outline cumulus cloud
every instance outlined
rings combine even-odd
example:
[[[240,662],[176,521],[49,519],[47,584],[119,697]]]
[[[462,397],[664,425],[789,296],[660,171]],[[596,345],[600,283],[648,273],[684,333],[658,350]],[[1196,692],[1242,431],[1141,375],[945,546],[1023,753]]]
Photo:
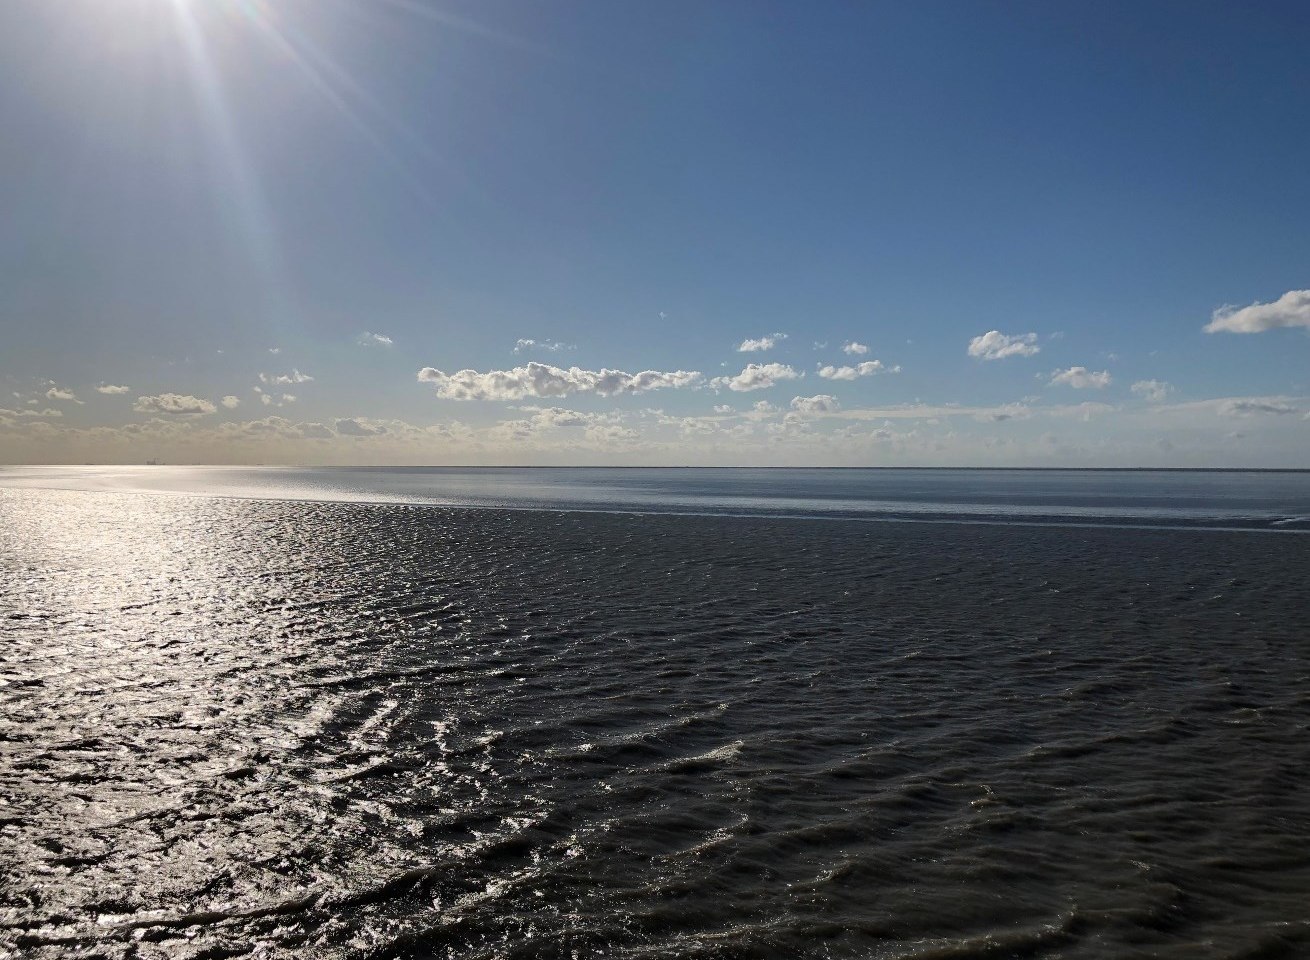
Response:
[[[895,373],[901,371],[899,366],[888,368],[879,360],[863,361],[855,366],[838,366],[829,365],[821,366],[818,370],[818,374],[821,378],[833,380],[853,380],[859,377],[873,375],[884,371]]]
[[[1174,388],[1169,382],[1156,380],[1141,380],[1132,384],[1130,389],[1133,393],[1142,397],[1148,401],[1154,403],[1162,402]]]
[[[968,348],[968,355],[984,360],[998,360],[1013,356],[1031,356],[1040,352],[1040,348],[1036,343],[1037,337],[1036,333],[1009,335],[1003,334],[997,330],[993,330],[971,339]]]
[[[381,346],[388,347],[392,346],[394,342],[392,338],[388,336],[372,332],[365,331],[358,336],[356,343],[362,346]]]
[[[844,344],[842,351],[849,355],[866,355],[870,349],[867,345],[857,342],[852,341]]]
[[[779,341],[788,338],[786,333],[777,332],[755,339],[745,339],[737,348],[737,352],[758,352],[773,349]]]
[[[515,400],[530,397],[558,397],[587,393],[605,396],[640,393],[658,389],[696,387],[703,379],[702,373],[691,371],[644,371],[633,374],[616,370],[591,371],[574,367],[565,369],[534,361],[509,370],[492,370],[484,372],[467,369],[448,374],[434,367],[425,367],[418,372],[417,380],[435,385],[437,397],[456,400]]]
[[[791,410],[797,413],[808,416],[815,416],[835,413],[841,409],[838,399],[830,395],[816,395],[811,397],[794,397],[790,403]]]
[[[220,402],[223,407],[227,409],[236,409],[240,404],[239,398],[233,395],[227,395],[222,398]]]
[[[1204,327],[1205,332],[1257,333],[1277,328],[1305,327],[1310,329],[1310,290],[1290,290],[1271,303],[1257,302],[1242,308],[1224,306],[1213,312],[1211,322]]]
[[[313,381],[314,377],[300,372],[298,369],[294,369],[290,374],[276,375],[265,374],[261,372],[259,378],[261,382],[269,384],[283,385],[296,384]]]
[[[362,418],[344,418],[336,420],[334,425],[336,433],[343,436],[360,437],[380,436],[387,433],[387,428],[382,424]]]
[[[60,387],[52,384],[45,394],[47,398],[52,400],[67,401],[78,403],[82,403],[73,391],[69,389]]]
[[[528,338],[521,338],[516,341],[514,352],[519,353],[536,350],[551,352],[556,352],[567,349],[573,349],[573,346],[559,341],[539,340]]]
[[[102,384],[95,388],[98,393],[109,395],[119,395],[129,393],[131,389],[129,386],[122,385]]]
[[[798,379],[803,375],[790,366],[778,363],[760,364],[751,363],[735,376],[723,376],[712,379],[709,385],[716,389],[725,388],[738,392],[747,392],[772,387],[778,382]]]
[[[1049,380],[1049,385],[1065,385],[1078,389],[1085,389],[1090,388],[1101,389],[1109,385],[1112,381],[1111,374],[1107,371],[1093,372],[1082,366],[1074,366],[1064,370],[1053,371]]]
[[[133,407],[136,412],[149,414],[179,416],[200,416],[214,413],[216,409],[215,405],[207,400],[188,395],[181,395],[173,393],[164,393],[159,395],[138,397]]]

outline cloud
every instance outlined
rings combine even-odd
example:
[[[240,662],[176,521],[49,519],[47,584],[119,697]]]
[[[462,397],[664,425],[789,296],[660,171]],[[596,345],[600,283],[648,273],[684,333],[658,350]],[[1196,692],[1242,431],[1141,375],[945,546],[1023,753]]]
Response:
[[[391,337],[376,333],[365,331],[359,335],[356,341],[358,345],[365,346],[381,346],[388,347],[392,346],[394,342]]]
[[[122,385],[102,384],[95,388],[98,393],[109,395],[117,395],[129,393],[131,389],[129,386]]]
[[[849,355],[865,355],[870,351],[867,345],[852,341],[846,343],[842,348],[843,352]]]
[[[702,373],[691,371],[644,371],[634,374],[616,370],[589,371],[575,367],[565,369],[534,361],[509,370],[491,370],[484,373],[468,369],[449,374],[430,366],[418,371],[417,380],[435,385],[437,397],[456,400],[515,400],[530,397],[559,397],[577,394],[595,394],[604,397],[645,392],[658,389],[696,387],[703,379]]]
[[[378,436],[386,434],[387,430],[385,426],[363,418],[344,418],[336,420],[334,425],[336,433],[344,436],[361,437]]]
[[[808,416],[815,416],[835,413],[841,409],[838,399],[830,395],[816,395],[811,397],[794,397],[790,403],[791,409],[800,414]]]
[[[992,330],[971,339],[968,348],[968,355],[984,360],[998,360],[1013,356],[1031,356],[1040,352],[1040,348],[1036,343],[1037,335],[1033,333],[1014,335],[1005,335],[996,330]]]
[[[23,418],[45,419],[52,418],[62,418],[64,415],[62,411],[54,408],[48,408],[41,410],[30,409],[14,410],[0,409],[0,416]]]
[[[62,388],[52,384],[45,394],[47,398],[52,400],[67,401],[82,403],[73,391],[66,388]]]
[[[288,404],[295,403],[298,399],[296,395],[284,393],[281,396],[281,404]]]
[[[798,379],[803,375],[788,365],[775,363],[763,364],[747,364],[740,374],[730,377],[725,376],[715,378],[708,384],[714,388],[725,388],[738,392],[745,392],[769,388],[781,381]]]
[[[778,332],[755,339],[745,339],[737,348],[737,352],[758,352],[773,349],[779,341],[786,339],[788,334]]]
[[[1130,390],[1134,393],[1153,403],[1160,403],[1175,389],[1169,382],[1156,380],[1141,380],[1132,384]]]
[[[233,395],[227,395],[222,398],[220,402],[223,407],[227,409],[236,409],[240,404],[239,398]]]
[[[1256,303],[1240,308],[1225,306],[1214,311],[1211,322],[1204,327],[1205,332],[1257,333],[1277,328],[1310,327],[1310,290],[1290,290],[1272,303]]]
[[[281,351],[281,347],[272,347],[268,348],[268,352],[273,355],[278,355]]]
[[[139,396],[133,406],[135,412],[179,416],[199,416],[214,413],[217,408],[210,401],[188,395],[182,395],[171,393],[165,393],[155,396]]]
[[[1243,417],[1268,414],[1275,415],[1287,415],[1299,412],[1296,408],[1280,400],[1252,398],[1248,399],[1231,399],[1221,402],[1217,408],[1220,415]]]
[[[821,366],[817,372],[821,378],[833,380],[853,380],[859,377],[873,375],[884,371],[895,373],[900,372],[900,366],[888,368],[879,360],[863,361],[855,366],[846,366],[836,367],[831,365]]]
[[[516,341],[514,352],[518,353],[536,350],[551,352],[556,352],[567,349],[574,349],[573,346],[559,341],[539,340],[528,338],[521,338]]]
[[[1078,389],[1085,389],[1090,388],[1101,389],[1109,385],[1112,381],[1111,374],[1107,371],[1093,372],[1082,366],[1074,366],[1062,371],[1053,371],[1049,381],[1049,385],[1065,385]]]
[[[298,369],[294,369],[290,374],[278,375],[272,375],[260,372],[259,378],[262,383],[282,385],[296,384],[313,381],[315,377],[301,373]]]

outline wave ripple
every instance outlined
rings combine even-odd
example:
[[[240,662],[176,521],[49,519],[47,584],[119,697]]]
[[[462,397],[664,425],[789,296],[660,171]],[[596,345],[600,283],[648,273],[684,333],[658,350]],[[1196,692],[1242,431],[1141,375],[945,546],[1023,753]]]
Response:
[[[877,957],[881,958],[1298,956],[1310,950],[1304,902],[1310,887],[1310,708],[1308,559],[1299,538],[1191,531],[836,523],[801,520],[508,511],[0,489],[0,956],[53,957]]]

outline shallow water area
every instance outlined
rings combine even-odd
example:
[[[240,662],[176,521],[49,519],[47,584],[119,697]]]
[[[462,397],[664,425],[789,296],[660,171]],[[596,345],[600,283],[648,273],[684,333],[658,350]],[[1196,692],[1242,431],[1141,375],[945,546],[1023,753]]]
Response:
[[[824,520],[237,498],[0,484],[0,950],[21,957],[657,957],[1296,957],[1310,950],[1310,791],[1309,559],[1304,538],[1237,531]]]

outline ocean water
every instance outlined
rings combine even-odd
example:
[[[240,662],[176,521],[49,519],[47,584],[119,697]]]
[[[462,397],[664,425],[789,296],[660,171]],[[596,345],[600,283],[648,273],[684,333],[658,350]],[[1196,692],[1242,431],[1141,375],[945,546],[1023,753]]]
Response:
[[[1310,512],[1306,474],[975,473],[960,471],[322,471],[155,468],[124,470],[0,470],[0,955],[29,958],[808,957],[935,958],[1305,957],[1310,950],[1310,542],[1293,532]]]
[[[503,508],[811,517],[870,520],[1194,526],[1296,532],[1310,530],[1310,471],[1181,471],[664,468],[170,467],[0,467],[0,487],[54,488],[343,502],[409,503]]]

